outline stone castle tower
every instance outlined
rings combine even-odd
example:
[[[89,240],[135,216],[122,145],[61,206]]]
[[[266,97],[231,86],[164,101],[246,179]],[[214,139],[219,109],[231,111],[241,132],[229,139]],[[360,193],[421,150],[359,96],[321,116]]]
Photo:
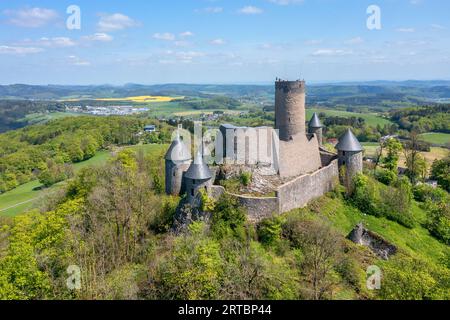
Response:
[[[352,129],[348,129],[345,133],[339,140],[339,142],[336,146],[338,153],[338,164],[339,168],[345,167],[345,176],[340,178],[344,179],[342,180],[343,184],[351,191],[351,183],[355,175],[363,171],[363,149],[361,145],[351,130]]]
[[[309,123],[308,127],[308,131],[310,134],[314,134],[316,136],[319,143],[319,146],[322,147],[323,143],[323,126],[317,114],[318,113],[314,113]]]
[[[294,136],[300,133],[305,133],[305,100],[306,94],[304,81],[289,81],[277,80],[275,87],[275,129],[279,129],[279,138],[283,141],[288,141],[292,140]]]
[[[204,190],[207,194],[211,194],[211,188],[213,181],[213,175],[207,164],[204,161],[202,151],[200,147],[196,154],[195,158],[184,175],[186,187],[187,199],[190,204],[194,206],[200,205],[199,195],[200,191]]]
[[[318,170],[321,166],[321,160],[318,140],[306,134],[306,112],[305,108],[306,90],[306,85],[304,81],[288,81],[276,79],[275,88],[275,127],[278,131],[279,139],[279,155],[278,174],[284,178],[297,176]]]
[[[181,139],[178,130],[176,137],[173,141],[168,150],[165,156],[165,171],[166,193],[170,195],[177,195],[181,194],[185,191],[184,186],[183,180],[184,172],[188,169],[191,162],[191,156],[189,148],[185,144]]]

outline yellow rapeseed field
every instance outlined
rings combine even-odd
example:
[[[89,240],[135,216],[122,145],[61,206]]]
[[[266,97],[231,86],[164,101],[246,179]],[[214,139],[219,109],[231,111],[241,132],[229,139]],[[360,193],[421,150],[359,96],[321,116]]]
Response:
[[[140,103],[151,102],[169,102],[175,100],[181,99],[181,97],[158,96],[133,96],[135,97],[115,98],[108,98],[94,99],[97,101],[128,101]]]

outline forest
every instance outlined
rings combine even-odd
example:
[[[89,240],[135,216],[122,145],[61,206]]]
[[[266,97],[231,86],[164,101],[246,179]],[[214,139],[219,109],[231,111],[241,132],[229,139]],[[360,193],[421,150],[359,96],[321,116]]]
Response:
[[[52,196],[42,208],[9,220],[4,218],[0,236],[0,299],[348,299],[450,299],[449,247],[426,236],[422,239],[434,249],[432,254],[421,251],[413,241],[412,248],[400,247],[400,251],[392,260],[382,261],[369,250],[349,242],[336,218],[355,214],[359,209],[371,215],[370,209],[362,206],[375,204],[366,188],[381,188],[380,184],[368,176],[360,176],[356,193],[351,197],[341,188],[310,204],[308,208],[295,210],[287,214],[264,220],[256,225],[247,221],[245,212],[233,199],[225,197],[215,201],[208,201],[203,209],[211,214],[209,219],[193,221],[177,230],[173,229],[179,198],[163,195],[161,166],[162,154],[151,155],[127,150],[121,152],[104,167],[84,169],[59,193]],[[390,208],[402,214],[413,208],[414,197],[411,186],[406,180],[390,188],[402,196],[399,200],[392,194]],[[375,263],[382,265],[385,272],[383,286],[379,292],[368,291],[365,285],[365,267]],[[70,275],[67,271],[68,266],[76,266],[81,274],[79,289],[73,290],[65,284]],[[404,233],[422,229],[415,213],[409,227],[396,226],[397,222],[383,222],[400,229]],[[438,201],[428,190],[422,190],[421,201]],[[330,215],[326,212],[328,203],[334,203],[335,212]],[[448,194],[443,194],[446,200],[448,219]]]
[[[110,146],[132,145],[137,143],[143,139],[147,142],[170,142],[170,133],[167,125],[160,125],[160,132],[156,135],[138,135],[146,124],[146,120],[138,117],[102,117],[84,116],[59,119],[43,124],[30,126],[0,135],[0,194],[34,179],[41,179],[45,187],[70,177],[70,164],[81,162],[91,158],[100,150],[106,149]],[[153,120],[154,124],[159,124],[158,120]]]

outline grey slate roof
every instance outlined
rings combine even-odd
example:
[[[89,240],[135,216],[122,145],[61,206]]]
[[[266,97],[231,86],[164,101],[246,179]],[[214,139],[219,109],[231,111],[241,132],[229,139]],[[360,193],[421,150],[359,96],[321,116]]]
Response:
[[[336,149],[340,151],[351,151],[356,152],[363,151],[363,149],[361,145],[355,136],[349,128],[344,135],[339,139],[339,143],[336,145]]]
[[[196,180],[206,180],[212,178],[212,174],[207,164],[203,161],[203,156],[200,150],[199,150],[196,155],[195,159],[191,164],[185,175],[186,178]]]
[[[178,132],[177,135],[170,146],[165,156],[165,160],[179,161],[191,160],[191,156],[190,151],[186,145],[180,138]]]
[[[323,126],[317,114],[318,113],[314,113],[309,123],[309,127],[312,128],[322,128]]]

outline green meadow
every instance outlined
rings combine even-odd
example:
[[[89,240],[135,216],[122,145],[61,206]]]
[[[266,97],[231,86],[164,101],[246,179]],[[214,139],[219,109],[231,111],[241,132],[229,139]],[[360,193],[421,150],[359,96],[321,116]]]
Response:
[[[377,114],[373,113],[359,113],[337,110],[313,108],[306,110],[306,115],[307,119],[311,118],[314,112],[318,113],[324,113],[328,116],[343,117],[348,118],[352,117],[363,118],[369,126],[375,126],[379,125],[383,126],[386,124],[393,124],[390,120],[384,118]]]

